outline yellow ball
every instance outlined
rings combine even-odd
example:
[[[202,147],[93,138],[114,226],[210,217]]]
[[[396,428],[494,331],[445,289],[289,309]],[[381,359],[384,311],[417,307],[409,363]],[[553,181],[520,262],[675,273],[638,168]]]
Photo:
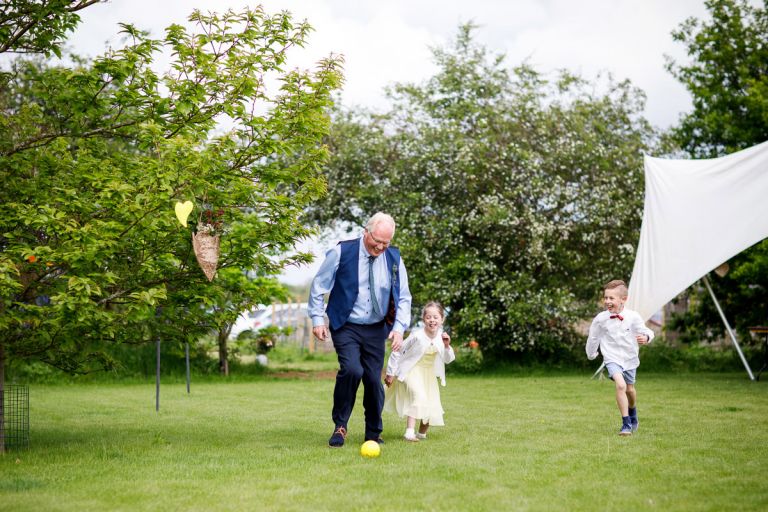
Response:
[[[360,453],[363,457],[370,458],[375,458],[379,456],[381,452],[380,444],[373,440],[368,440],[362,444],[360,449]]]

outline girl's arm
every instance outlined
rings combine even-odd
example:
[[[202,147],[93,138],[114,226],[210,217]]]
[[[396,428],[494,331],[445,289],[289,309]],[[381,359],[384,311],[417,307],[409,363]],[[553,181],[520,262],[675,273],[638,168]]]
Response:
[[[395,375],[397,371],[400,355],[401,357],[401,352],[397,351],[392,351],[389,357],[386,370],[386,377],[390,377]]]
[[[455,353],[451,345],[444,347],[444,348],[442,356],[444,364],[448,364],[454,361],[456,357],[455,358]]]
[[[455,354],[451,345],[450,344],[450,336],[447,332],[443,332],[441,337],[444,344],[442,353],[442,357],[444,364],[448,364],[455,360]]]
[[[386,376],[393,376],[396,374],[398,367],[400,358],[403,353],[410,349],[414,342],[415,337],[414,333],[410,333],[412,334],[404,341],[402,346],[399,351],[392,351],[388,360],[386,371]]]

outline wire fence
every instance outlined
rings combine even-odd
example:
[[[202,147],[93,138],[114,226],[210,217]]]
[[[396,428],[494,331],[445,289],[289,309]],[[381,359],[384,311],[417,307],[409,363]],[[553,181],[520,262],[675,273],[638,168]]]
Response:
[[[307,314],[307,303],[295,302],[290,301],[287,303],[279,303],[273,304],[269,307],[272,325],[274,325],[285,328],[289,328],[289,334],[283,334],[277,342],[286,345],[294,346],[312,353],[316,351],[324,352],[333,351],[332,345],[328,344],[316,344],[315,339],[312,333],[312,323]]]
[[[0,398],[2,402],[2,414],[0,418],[0,446],[2,446],[7,450],[28,448],[30,439],[29,412],[29,388],[25,385],[5,385],[5,389],[0,394]]]

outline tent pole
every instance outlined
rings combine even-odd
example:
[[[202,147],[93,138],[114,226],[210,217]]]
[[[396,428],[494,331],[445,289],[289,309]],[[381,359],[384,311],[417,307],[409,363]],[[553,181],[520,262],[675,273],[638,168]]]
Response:
[[[755,378],[747,361],[727,320],[715,295],[712,289],[707,275],[704,275],[703,280],[712,298],[724,324],[725,324],[728,334],[729,334],[745,368],[749,376],[750,380],[755,381]]]
[[[599,374],[600,376],[601,380],[602,379],[602,375],[601,373],[602,371],[605,367],[605,363],[604,361],[593,375],[591,379],[595,379]]]

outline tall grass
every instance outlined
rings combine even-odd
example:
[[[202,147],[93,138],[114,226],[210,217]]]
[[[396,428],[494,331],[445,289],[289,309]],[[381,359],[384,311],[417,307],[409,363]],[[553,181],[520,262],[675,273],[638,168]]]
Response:
[[[189,396],[183,383],[162,386],[160,413],[155,413],[153,384],[107,384],[33,385],[30,391],[31,449],[0,455],[0,511],[115,510],[373,510],[768,510],[768,389],[764,383],[749,382],[743,374],[652,375],[640,371],[638,382],[640,432],[626,439],[618,436],[619,421],[610,381],[589,380],[588,375],[451,377],[443,391],[446,427],[430,429],[428,440],[412,445],[401,440],[403,421],[386,415],[383,453],[379,459],[363,459],[357,451],[363,440],[362,395],[352,418],[347,445],[340,449],[327,448],[333,379],[280,379],[265,377],[250,382],[194,383]]]

